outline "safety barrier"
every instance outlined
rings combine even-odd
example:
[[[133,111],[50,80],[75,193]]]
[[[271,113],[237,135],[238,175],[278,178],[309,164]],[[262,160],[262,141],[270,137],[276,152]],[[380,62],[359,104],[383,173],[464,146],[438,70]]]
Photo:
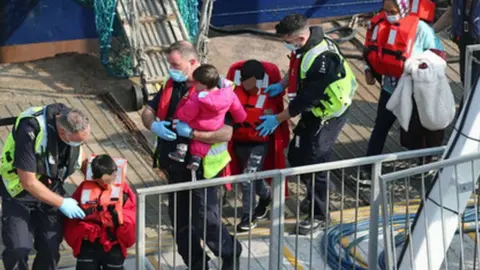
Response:
[[[439,269],[443,257],[431,250],[436,249],[442,249],[444,258],[443,263],[446,269],[453,267],[457,269],[478,269],[480,256],[479,243],[479,203],[477,193],[472,196],[464,211],[460,199],[461,195],[473,191],[478,191],[478,176],[480,172],[480,153],[474,153],[413,168],[380,176],[380,189],[382,200],[382,228],[385,251],[378,257],[378,263],[381,269],[419,269],[418,265],[423,265],[431,269]],[[398,213],[397,202],[393,202],[390,198],[399,182],[405,183],[417,182],[419,194],[411,194],[412,190],[404,189],[403,213]],[[458,265],[449,260],[453,255],[448,256],[450,241],[446,228],[458,226],[457,234],[459,239],[454,239],[451,252],[460,252]],[[440,214],[417,212],[417,209],[428,207],[428,205],[433,205],[439,209]],[[414,234],[413,229],[415,225],[421,227],[420,233]],[[444,194],[453,185],[455,194]],[[435,229],[440,230],[441,234],[436,233],[432,239],[432,233]],[[418,200],[412,204],[412,199],[421,199],[420,204]],[[425,177],[424,173],[429,173],[433,177]],[[470,250],[469,255],[474,258],[468,258],[466,250]],[[416,175],[422,175],[415,180],[411,179]],[[466,233],[470,237],[463,237]],[[433,186],[434,182],[439,184]],[[446,181],[450,185],[445,185]]]
[[[409,160],[441,155],[445,147],[434,148],[346,160],[314,165],[246,174],[200,181],[138,189],[137,222],[136,269],[144,269],[147,262],[154,256],[159,269],[170,269],[183,264],[178,256],[176,242],[179,237],[188,237],[188,247],[181,247],[185,260],[191,266],[192,240],[200,241],[198,237],[207,239],[202,252],[202,261],[206,263],[210,249],[216,245],[220,249],[215,251],[219,261],[209,263],[219,267],[222,263],[222,253],[227,249],[224,232],[203,214],[212,209],[206,207],[207,200],[217,200],[217,194],[211,195],[217,188],[227,184],[233,184],[233,199],[228,200],[233,208],[233,217],[227,208],[219,207],[217,215],[224,218],[224,222],[233,225],[229,231],[233,236],[234,241],[239,240],[243,248],[242,257],[237,258],[241,263],[241,269],[283,269],[285,264],[290,264],[296,269],[319,269],[324,268],[343,269],[347,266],[351,269],[366,269],[367,265],[376,266],[378,249],[379,212],[380,202],[380,185],[379,181],[382,171],[395,171],[404,167],[410,167]],[[248,232],[248,237],[237,233],[237,206],[238,184],[260,181],[271,177],[271,186],[272,202],[269,222],[259,222],[259,226],[263,228]],[[326,210],[325,233],[316,233],[310,232],[307,236],[285,235],[285,228],[298,232],[300,228],[300,196],[303,191],[300,187],[300,182],[308,182],[321,172],[326,178],[326,190],[330,190],[334,183],[338,187],[339,193],[327,192],[325,202],[329,206]],[[355,177],[364,166],[371,166],[372,185],[367,191],[362,190],[358,182],[353,182],[354,190],[348,189],[348,177],[349,171]],[[355,244],[365,240],[365,236],[359,237],[356,230],[363,226],[369,215],[371,217],[369,229],[368,261],[360,256]],[[188,217],[188,231],[175,227],[180,216]],[[192,228],[205,228],[211,225],[219,232],[206,231],[192,233]],[[169,217],[165,216],[166,210],[165,197],[169,196],[170,203]],[[285,192],[287,182],[291,187],[289,188],[291,200],[286,201]],[[354,235],[352,243],[343,243],[348,234]],[[313,221],[313,202],[310,202],[310,221]],[[183,205],[184,212],[180,213],[176,211],[178,205]],[[219,196],[219,206],[224,204],[224,196]],[[315,190],[315,181],[310,181],[311,190]],[[208,238],[219,238],[217,243],[212,243]],[[258,231],[263,232],[263,238],[256,236]],[[152,216],[157,218],[147,224],[147,219],[151,220]],[[369,203],[370,208],[360,208]],[[186,202],[177,200],[187,197]],[[195,204],[188,203],[193,197]],[[192,221],[192,216],[198,219]],[[361,196],[369,192],[368,196]]]

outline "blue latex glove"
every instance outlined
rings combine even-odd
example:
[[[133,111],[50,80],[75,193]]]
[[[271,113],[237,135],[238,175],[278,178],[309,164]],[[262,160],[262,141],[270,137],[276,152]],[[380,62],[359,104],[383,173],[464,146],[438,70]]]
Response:
[[[63,202],[59,209],[67,218],[72,219],[82,219],[86,216],[85,215],[84,211],[78,206],[78,202],[75,199],[71,198],[64,198]]]
[[[177,136],[174,132],[166,127],[171,125],[171,123],[167,121],[154,121],[156,122],[152,123],[151,130],[155,135],[167,141],[171,141],[176,140]]]
[[[193,129],[186,123],[181,121],[177,121],[179,122],[176,122],[176,130],[179,136],[185,137],[187,138],[191,138]]]
[[[272,134],[278,126],[279,124],[278,120],[276,119],[276,115],[264,115],[259,117],[260,120],[264,120],[264,122],[255,129],[258,131],[259,131],[259,135],[262,136],[266,136]]]
[[[274,83],[276,84],[269,85],[264,91],[264,92],[269,94],[272,97],[274,97],[278,95],[283,92],[284,88],[281,84],[282,83]]]

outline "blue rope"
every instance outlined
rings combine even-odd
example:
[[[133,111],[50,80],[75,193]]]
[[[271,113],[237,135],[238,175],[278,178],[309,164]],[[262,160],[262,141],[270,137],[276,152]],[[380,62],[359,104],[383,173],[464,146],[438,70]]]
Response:
[[[322,256],[328,256],[327,264],[333,269],[352,270],[350,269],[367,270],[366,268],[358,264],[350,255],[353,248],[362,242],[369,239],[369,235],[368,234],[359,238],[352,242],[346,247],[339,247],[338,245],[342,237],[347,237],[359,232],[368,230],[370,222],[369,220],[358,221],[355,228],[355,223],[351,223],[340,225],[336,225],[330,228],[321,240],[322,251]],[[406,214],[398,214],[391,217],[391,226],[394,226],[395,230],[404,229],[407,216]],[[471,223],[475,224],[475,209],[471,207],[464,212],[463,221],[464,224]],[[406,232],[401,232],[394,237],[395,247],[400,247],[405,243],[406,237]],[[386,269],[385,260],[385,254],[383,250],[378,257],[378,262],[380,269],[384,270]],[[471,226],[468,228],[463,230],[464,233],[475,232],[475,226]],[[408,218],[410,223],[414,221],[416,214],[410,214]],[[327,249],[327,254],[325,254],[325,246]],[[380,217],[379,223],[383,222]]]

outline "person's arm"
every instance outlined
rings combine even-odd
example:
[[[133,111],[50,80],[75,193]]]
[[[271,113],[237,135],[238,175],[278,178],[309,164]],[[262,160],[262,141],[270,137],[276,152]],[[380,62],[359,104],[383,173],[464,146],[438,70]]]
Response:
[[[446,28],[447,26],[452,24],[453,18],[453,8],[451,7],[449,7],[435,23],[434,22],[433,28],[435,32],[438,32]]]
[[[36,158],[34,146],[35,144],[35,139],[38,134],[39,127],[30,119],[24,119],[17,127],[15,139],[15,155],[13,164],[17,171],[20,181],[24,189],[36,198],[42,202],[57,208],[61,206],[63,202],[63,197],[55,193],[45,186],[42,182],[37,179],[36,174],[37,169],[36,164]]]
[[[289,75],[288,73],[281,79],[280,83],[284,89],[288,86],[289,80]]]
[[[418,28],[417,32],[418,32],[415,42],[421,42],[422,46],[421,46],[424,51],[432,49],[443,51],[445,51],[445,50],[441,41],[435,33],[432,27],[430,26],[426,23],[420,20],[418,24]]]
[[[153,99],[149,101],[147,105],[142,112],[141,116],[143,125],[149,130],[151,130],[151,126],[154,121],[155,121],[156,115],[156,110],[158,106],[160,99],[161,95],[161,91],[159,91],[154,97]]]
[[[233,101],[229,111],[235,123],[239,123],[244,122],[247,116],[246,112],[244,108],[237,95],[235,94],[233,94]]]
[[[128,198],[124,204],[123,211],[123,224],[118,227],[116,234],[118,239],[126,248],[130,247],[134,245],[136,241],[136,229],[135,231],[136,223],[136,199],[135,194],[127,184],[125,184],[124,191],[127,194]]]
[[[318,105],[320,100],[325,98],[325,89],[333,82],[339,79],[337,74],[345,72],[343,65],[339,56],[334,53],[324,53],[316,58],[310,69],[307,71],[306,78],[304,82],[302,90],[297,92],[297,96],[292,100],[287,108],[288,112],[282,112],[277,116],[277,120],[281,120],[284,121]]]
[[[193,134],[192,139],[200,141],[208,144],[212,144],[225,142],[229,142],[231,140],[233,133],[232,121],[233,122],[231,115],[228,112],[225,118],[225,123],[223,127],[215,131],[201,131],[193,130]]]

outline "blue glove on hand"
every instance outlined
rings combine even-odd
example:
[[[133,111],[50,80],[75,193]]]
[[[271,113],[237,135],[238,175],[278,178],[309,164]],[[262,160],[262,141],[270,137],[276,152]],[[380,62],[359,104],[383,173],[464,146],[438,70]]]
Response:
[[[283,92],[284,88],[281,84],[282,83],[277,83],[270,85],[266,88],[264,92],[269,94],[271,96],[269,97],[274,97],[278,95],[282,92]]]
[[[166,127],[171,125],[171,123],[167,121],[154,121],[156,122],[152,123],[151,130],[155,135],[167,141],[171,141],[176,140],[177,136],[174,132]]]
[[[78,202],[75,199],[71,198],[64,198],[63,202],[59,209],[67,218],[72,219],[82,219],[86,216],[85,215],[84,211],[78,206]]]
[[[279,124],[278,120],[276,119],[276,115],[264,115],[259,117],[260,120],[264,120],[264,122],[255,129],[255,130],[259,131],[259,135],[264,137],[265,136],[272,134],[278,126]]]
[[[178,121],[176,124],[176,130],[179,136],[185,137],[187,138],[191,138],[193,129],[186,123],[181,121]]]

